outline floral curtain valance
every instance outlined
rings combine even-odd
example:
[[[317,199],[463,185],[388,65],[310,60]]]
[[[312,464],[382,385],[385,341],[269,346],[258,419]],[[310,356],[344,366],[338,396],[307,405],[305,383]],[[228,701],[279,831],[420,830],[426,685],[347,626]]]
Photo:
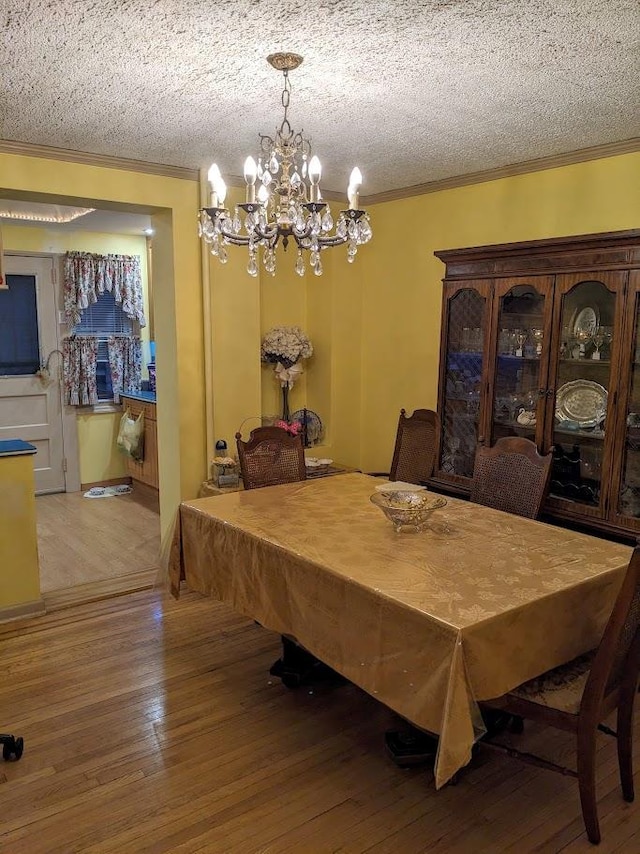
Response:
[[[142,326],[146,324],[144,309],[140,260],[139,256],[117,255],[113,254],[105,255],[77,252],[67,252],[64,258],[64,309],[67,322],[72,329],[79,323],[82,311],[92,304],[97,302],[99,296],[106,291],[113,293],[116,303],[121,305],[123,312]]]

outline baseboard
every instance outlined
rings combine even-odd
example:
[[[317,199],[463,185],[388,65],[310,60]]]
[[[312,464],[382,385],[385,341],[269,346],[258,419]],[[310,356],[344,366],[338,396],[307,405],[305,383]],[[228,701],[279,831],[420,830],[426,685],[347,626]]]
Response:
[[[0,608],[0,623],[16,620],[39,616],[43,616],[46,612],[46,606],[42,596],[40,599],[16,605],[4,607]]]
[[[131,485],[133,489],[132,496],[134,500],[138,501],[148,508],[158,513],[160,512],[159,499],[159,490],[132,478]]]
[[[81,484],[81,491],[87,491],[92,488],[99,487],[115,486],[122,484],[131,485],[132,481],[131,477],[127,476],[122,476],[122,477],[94,482]]]
[[[159,567],[151,567],[144,570],[96,582],[92,582],[58,590],[43,593],[44,604],[47,613],[78,605],[152,588],[156,584],[159,574]]]

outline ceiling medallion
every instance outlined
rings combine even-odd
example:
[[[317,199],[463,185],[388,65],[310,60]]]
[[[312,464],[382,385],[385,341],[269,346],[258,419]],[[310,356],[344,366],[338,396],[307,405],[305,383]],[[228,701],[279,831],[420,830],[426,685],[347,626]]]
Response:
[[[228,259],[226,245],[247,246],[249,251],[248,274],[258,276],[258,247],[263,246],[262,260],[265,271],[274,276],[276,267],[276,246],[281,241],[285,250],[291,240],[297,246],[296,273],[303,277],[306,269],[305,257],[316,275],[322,275],[321,251],[347,243],[347,260],[353,263],[358,246],[370,241],[372,234],[368,213],[359,208],[359,191],[363,177],[357,167],[352,170],[347,192],[348,209],[340,211],[335,228],[330,209],[322,200],[320,188],[321,165],[317,156],[311,156],[311,142],[291,127],[288,118],[291,88],[287,74],[303,62],[303,57],[293,53],[275,53],[266,58],[270,65],[284,74],[284,87],[281,100],[284,111],[284,118],[274,137],[260,134],[260,152],[257,162],[251,156],[245,160],[246,202],[236,206],[233,214],[223,206],[227,188],[215,163],[210,167],[208,175],[211,191],[210,207],[201,209],[199,217],[199,234],[210,247],[211,254],[225,264]]]

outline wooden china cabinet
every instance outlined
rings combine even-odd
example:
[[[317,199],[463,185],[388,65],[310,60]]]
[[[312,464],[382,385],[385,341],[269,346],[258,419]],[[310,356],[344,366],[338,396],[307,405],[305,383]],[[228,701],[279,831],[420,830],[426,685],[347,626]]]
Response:
[[[432,486],[451,493],[469,494],[477,444],[491,445],[500,437],[518,435],[535,441],[541,453],[553,452],[550,491],[542,512],[547,518],[572,522],[614,535],[635,538],[640,530],[640,230],[618,232],[435,252],[446,265],[443,297],[439,400],[442,434]]]

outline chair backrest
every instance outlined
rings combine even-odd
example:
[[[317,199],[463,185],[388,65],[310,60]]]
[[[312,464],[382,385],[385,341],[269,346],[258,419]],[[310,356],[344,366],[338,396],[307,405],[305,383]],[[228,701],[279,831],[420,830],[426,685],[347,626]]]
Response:
[[[395,445],[389,477],[393,481],[403,481],[418,484],[428,480],[433,472],[440,431],[440,419],[436,412],[426,409],[416,409],[411,416],[407,416],[404,407],[400,412]]]
[[[236,442],[244,488],[249,489],[300,481],[307,479],[302,436],[292,434],[280,427],[268,426],[255,428],[246,442],[242,441],[241,433],[236,433]]]
[[[636,546],[634,550],[621,587],[592,664],[581,702],[581,714],[590,712],[600,720],[600,707],[604,700],[617,692],[625,681],[628,690],[635,692],[640,662],[640,547]]]
[[[470,501],[500,510],[531,518],[537,518],[549,481],[552,458],[552,453],[542,457],[538,452],[535,443],[527,439],[519,437],[506,437],[497,440],[492,448],[480,447],[476,453]]]

